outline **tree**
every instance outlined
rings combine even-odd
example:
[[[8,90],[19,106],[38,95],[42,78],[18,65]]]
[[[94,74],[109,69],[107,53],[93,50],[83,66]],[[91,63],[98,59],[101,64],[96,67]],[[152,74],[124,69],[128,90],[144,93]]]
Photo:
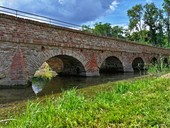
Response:
[[[129,21],[130,21],[129,25],[129,29],[132,30],[141,31],[142,29],[142,22],[143,8],[141,4],[137,4],[136,6],[132,7],[132,9],[128,10],[127,15],[128,13]]]
[[[82,31],[92,33],[93,31],[93,29],[88,25],[82,25]]]
[[[156,45],[157,43],[157,37],[156,39],[157,34],[156,33],[158,20],[159,14],[158,7],[157,9],[154,3],[147,4],[149,3],[147,3],[144,7],[145,11],[144,12],[144,23],[149,26],[149,30],[150,32],[149,34],[150,38],[150,42],[151,44]]]
[[[107,23],[102,24],[100,21],[99,23],[95,23],[95,25],[93,26],[95,26],[93,30],[93,33],[100,36],[106,36],[111,37],[112,35],[112,29],[111,24]]]
[[[128,10],[127,15],[128,13],[129,21],[130,21],[129,24],[129,29],[130,33],[128,38],[130,39],[128,40],[141,42],[143,43],[147,43],[148,41],[148,31],[146,29],[146,25],[143,20],[144,12],[143,6],[140,4],[138,4],[134,6],[133,5],[132,9]]]
[[[165,11],[167,16],[165,20],[166,26],[168,37],[168,45],[170,48],[170,0],[164,0],[163,7],[164,11]]]
[[[163,32],[164,32],[165,25],[164,22],[164,15],[162,10],[157,8],[154,3],[148,3],[143,6],[140,4],[138,4],[131,9],[127,12],[129,19],[129,30],[127,31],[126,30],[126,36],[128,34],[128,39],[132,41],[136,41],[140,42],[145,43],[147,42],[152,44],[153,45],[161,46],[165,45],[165,36]],[[168,7],[169,11],[170,13],[170,10]],[[129,32],[130,31],[130,33],[127,33],[127,32]],[[167,31],[169,32],[168,29]],[[167,21],[166,23],[168,23]],[[148,30],[149,28],[149,32]]]
[[[164,35],[163,31],[164,25],[164,21],[163,10],[159,10],[158,13],[158,18],[157,31],[158,31],[157,36],[157,45],[163,47],[165,45],[164,38],[165,38]]]
[[[128,40],[133,41],[140,42],[141,41],[141,37],[140,36],[142,32],[143,38],[142,44],[143,43],[144,44],[148,44],[149,42],[149,38],[148,34],[149,36],[149,31],[147,30],[143,30],[139,32],[134,32],[130,34],[129,34],[128,38],[126,35],[126,37]]]
[[[124,34],[124,29],[122,27],[116,26],[112,27],[110,23],[104,23],[104,24],[100,22],[99,23],[95,23],[94,26],[94,28],[90,28],[92,27],[86,25],[82,25],[82,31],[92,33],[99,36],[115,37],[120,38],[126,38],[122,35]]]
[[[118,26],[114,26],[113,28],[112,26],[112,37],[123,38],[125,37],[123,36],[124,32],[123,28]]]

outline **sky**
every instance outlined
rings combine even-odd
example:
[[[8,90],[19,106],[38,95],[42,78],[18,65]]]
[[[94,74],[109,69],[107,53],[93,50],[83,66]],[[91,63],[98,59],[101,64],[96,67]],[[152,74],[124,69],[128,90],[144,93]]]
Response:
[[[97,22],[108,23],[113,24],[111,25],[128,26],[129,21],[127,14],[127,10],[131,9],[134,5],[139,4],[143,4],[143,5],[149,2],[154,2],[158,8],[161,8],[163,1],[164,0],[0,0],[0,6],[3,6],[23,11],[49,17],[63,21],[80,25],[86,24],[87,25],[92,25]]]

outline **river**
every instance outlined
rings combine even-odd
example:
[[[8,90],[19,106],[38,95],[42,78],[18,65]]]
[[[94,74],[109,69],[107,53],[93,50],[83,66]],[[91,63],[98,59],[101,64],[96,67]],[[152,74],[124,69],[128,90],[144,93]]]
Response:
[[[34,81],[32,86],[22,89],[0,89],[0,104],[4,104],[22,100],[30,99],[34,98],[38,96],[47,95],[53,93],[59,93],[63,91],[63,90],[67,90],[73,88],[84,88],[90,86],[97,85],[103,83],[111,82],[115,81],[122,80],[135,77],[142,75],[138,73],[118,73],[114,74],[101,74],[101,76],[99,77],[83,77],[67,76],[61,77],[57,76],[53,78],[49,81],[43,82],[45,81],[39,80]]]

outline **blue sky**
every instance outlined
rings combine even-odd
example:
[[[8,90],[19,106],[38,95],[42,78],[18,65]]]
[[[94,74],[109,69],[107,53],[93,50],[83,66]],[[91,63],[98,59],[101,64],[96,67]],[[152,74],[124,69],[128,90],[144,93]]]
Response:
[[[147,2],[154,2],[157,6],[160,9],[163,2],[163,0],[0,0],[0,5],[3,6],[28,12],[54,18],[60,20],[72,23],[81,25],[84,24],[93,24],[96,22],[111,23],[112,25],[116,25],[127,26],[128,24],[127,10],[131,8],[135,5],[138,4],[144,4]]]

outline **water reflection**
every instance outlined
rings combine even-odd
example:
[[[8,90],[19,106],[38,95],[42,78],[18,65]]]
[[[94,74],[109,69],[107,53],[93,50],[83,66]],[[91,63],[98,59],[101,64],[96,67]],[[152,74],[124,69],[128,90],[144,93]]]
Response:
[[[46,86],[48,82],[49,81],[44,79],[38,78],[33,78],[32,84],[32,88],[35,94],[37,94],[42,91],[45,86]]]
[[[103,83],[106,83],[110,81],[114,81],[126,79],[138,76],[144,74],[138,73],[118,73],[116,74],[101,74],[101,76],[99,77],[83,77],[71,76],[63,77],[57,76],[53,78],[49,81],[40,79],[33,80],[32,88],[35,93],[35,94],[40,95],[44,95],[54,93],[61,92],[63,90],[67,90],[73,88],[83,88],[89,86],[95,85]]]

